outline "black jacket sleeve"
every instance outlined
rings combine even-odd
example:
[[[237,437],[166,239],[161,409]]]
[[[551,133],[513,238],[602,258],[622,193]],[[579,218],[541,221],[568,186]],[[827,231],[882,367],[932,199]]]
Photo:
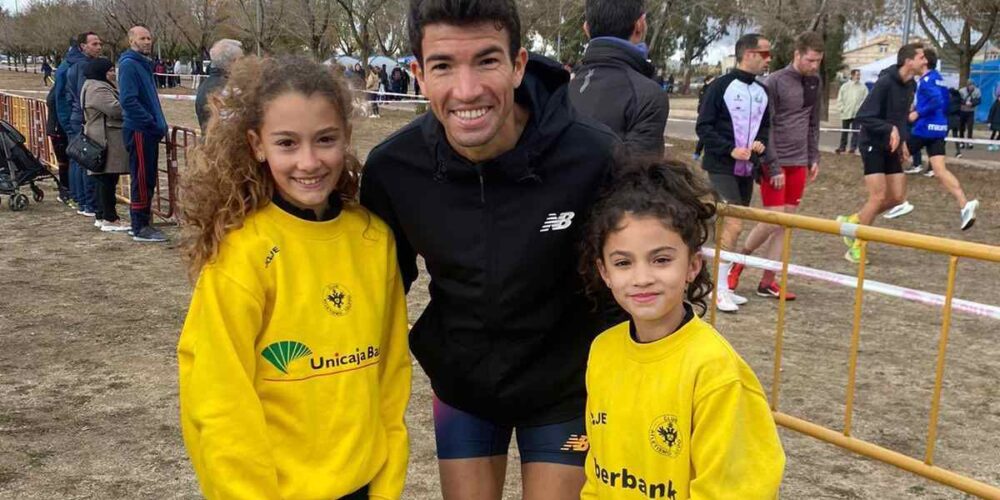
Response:
[[[634,116],[628,121],[634,124],[632,128],[625,133],[622,139],[629,151],[648,153],[662,156],[664,152],[664,133],[669,111],[668,96],[662,92],[639,96],[635,103]]]
[[[705,99],[699,112],[696,124],[696,133],[707,151],[720,156],[729,156],[735,147],[735,143],[719,134],[716,128],[716,124],[721,114],[720,108],[724,105],[722,97],[726,86],[723,81],[714,81],[706,92]]]
[[[893,125],[885,119],[884,105],[889,96],[888,91],[889,82],[885,79],[880,78],[873,87],[871,91],[863,102],[855,117],[855,123],[861,128],[865,128],[870,135],[877,136],[887,137],[891,132]]]
[[[371,168],[372,161],[370,157],[369,166],[362,177],[360,192],[360,201],[363,206],[383,220],[393,231],[396,243],[397,256],[404,288],[407,293],[419,274],[416,262],[416,254],[400,226],[391,202],[383,184],[378,177],[378,168]]]

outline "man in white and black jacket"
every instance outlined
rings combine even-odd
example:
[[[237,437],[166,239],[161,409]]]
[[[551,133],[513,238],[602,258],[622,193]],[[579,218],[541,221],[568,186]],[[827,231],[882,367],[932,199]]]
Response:
[[[361,203],[393,228],[403,281],[408,290],[418,275],[417,256],[423,257],[430,280],[430,301],[411,330],[409,346],[430,380],[434,393],[435,438],[444,499],[501,498],[509,443],[516,432],[522,464],[524,498],[579,499],[587,448],[578,442],[585,433],[585,368],[591,340],[611,323],[585,297],[577,267],[583,222],[611,174],[613,153],[622,143],[606,126],[576,115],[566,96],[569,75],[557,62],[529,55],[520,44],[520,22],[513,2],[477,2],[470,0],[410,0],[410,39],[417,61],[410,66],[432,110],[386,139],[369,154],[361,185]]]
[[[697,119],[696,130],[699,139],[704,145],[703,167],[708,173],[710,181],[721,198],[728,203],[749,207],[752,200],[754,180],[769,137],[770,119],[768,107],[769,101],[766,89],[756,78],[767,70],[770,59],[770,42],[758,34],[745,34],[736,43],[736,68],[712,82],[706,94]],[[726,284],[732,262],[723,262],[720,268],[717,309],[724,312],[736,312],[746,299],[733,293]],[[737,217],[726,218],[722,236],[722,249],[732,251],[742,230],[742,223]],[[775,164],[773,176],[781,172]]]
[[[570,84],[570,100],[578,111],[605,124],[623,140],[628,150],[633,153],[662,156],[664,151],[664,133],[669,111],[668,94],[652,79],[656,70],[647,59],[647,47],[643,42],[647,29],[643,0],[587,0],[585,30],[590,40],[575,78]]]

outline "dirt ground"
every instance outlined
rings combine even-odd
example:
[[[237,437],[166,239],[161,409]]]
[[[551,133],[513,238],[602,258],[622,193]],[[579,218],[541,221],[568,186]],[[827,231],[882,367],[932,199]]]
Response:
[[[175,346],[191,293],[175,245],[140,245],[121,235],[97,232],[86,220],[54,201],[54,186],[46,182],[47,199],[23,212],[0,209],[0,498],[199,498],[198,489],[182,445],[178,422]],[[940,323],[940,309],[874,294],[865,294],[853,436],[923,459]],[[1000,485],[1000,384],[1000,347],[995,320],[957,313],[952,322],[935,463],[992,484]],[[853,289],[792,277],[790,287],[800,298],[789,305],[784,347],[780,410],[837,429],[842,428],[853,293]],[[781,496],[796,499],[953,499],[967,496],[895,468],[857,456],[817,440],[780,429],[788,461]],[[958,230],[958,208],[933,179],[910,177],[909,200],[918,208],[897,221],[878,220],[880,226],[988,244],[1000,243],[999,172],[965,168],[955,171],[970,195],[983,201],[977,226],[965,234]],[[755,370],[767,391],[772,387],[776,301],[753,297],[738,315],[720,316],[718,327]],[[412,449],[405,499],[440,499],[434,453],[429,383],[417,368],[408,416]],[[862,200],[860,160],[856,157],[824,155],[820,179],[808,189],[801,212],[827,219],[856,209]],[[947,258],[943,256],[873,244],[868,278],[944,294]],[[845,248],[838,238],[801,232],[793,234],[793,263],[851,275],[855,268],[841,258]],[[963,260],[959,264],[957,297],[995,305],[1000,294],[1000,265]],[[358,118],[354,140],[362,158],[373,145],[413,117],[411,113],[385,111],[381,120]],[[191,102],[170,101],[165,107],[173,123],[195,126]],[[36,77],[0,72],[0,88],[37,89]],[[408,298],[413,321],[427,303],[426,281],[419,282]],[[506,499],[520,498],[517,467],[509,467]],[[689,158],[692,144],[670,139],[672,154]],[[750,295],[759,271],[747,271],[740,291]],[[164,224],[164,231],[175,237],[176,227]]]

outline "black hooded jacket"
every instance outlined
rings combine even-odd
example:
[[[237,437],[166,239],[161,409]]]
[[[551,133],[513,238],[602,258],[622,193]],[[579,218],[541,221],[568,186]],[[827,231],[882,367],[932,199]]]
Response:
[[[395,233],[399,264],[407,290],[417,276],[416,255],[422,256],[430,276],[430,302],[410,333],[410,347],[430,379],[436,395],[447,404],[497,422],[512,425],[541,425],[566,421],[583,415],[585,399],[584,373],[590,342],[611,322],[600,318],[583,294],[577,266],[583,223],[601,188],[610,177],[613,155],[620,142],[612,132],[594,121],[576,118],[566,96],[568,74],[555,62],[532,55],[522,84],[515,92],[515,102],[531,111],[529,121],[514,149],[486,162],[474,164],[455,154],[434,114],[428,112],[378,145],[369,155],[361,184],[361,203],[389,224]]]
[[[620,137],[631,152],[650,154],[662,156],[664,149],[664,133],[669,111],[669,103],[667,95],[657,83],[652,80],[655,70],[652,64],[642,58],[639,52],[627,46],[628,42],[597,38],[590,42],[570,87],[569,93],[571,102],[577,111],[606,125]]]
[[[855,122],[860,128],[859,146],[864,149],[870,146],[877,150],[888,150],[890,136],[893,125],[897,128],[901,141],[905,142],[909,137],[909,123],[908,118],[916,89],[916,84],[914,80],[903,82],[899,74],[898,65],[892,65],[882,71],[878,79],[856,114]]]

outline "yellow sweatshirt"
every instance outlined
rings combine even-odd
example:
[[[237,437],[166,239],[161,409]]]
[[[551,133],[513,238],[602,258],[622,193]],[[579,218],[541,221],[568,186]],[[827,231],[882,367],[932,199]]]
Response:
[[[408,437],[403,417],[410,393],[411,365],[407,339],[406,305],[392,235],[384,223],[360,207],[346,207],[333,221],[313,222],[297,218],[272,203],[248,217],[243,227],[226,235],[216,260],[204,268],[195,288],[178,347],[180,382],[180,408],[184,441],[205,496],[209,499],[336,499],[368,485],[370,498],[397,499],[402,495],[408,458]]]
[[[776,499],[786,461],[773,419],[761,387],[753,372],[722,336],[696,315],[676,332],[656,342],[641,344],[632,340],[629,321],[605,331],[592,343],[586,376],[588,395],[586,420],[590,446],[585,466],[586,480],[581,499],[619,499],[662,498],[671,500],[700,499]]]

